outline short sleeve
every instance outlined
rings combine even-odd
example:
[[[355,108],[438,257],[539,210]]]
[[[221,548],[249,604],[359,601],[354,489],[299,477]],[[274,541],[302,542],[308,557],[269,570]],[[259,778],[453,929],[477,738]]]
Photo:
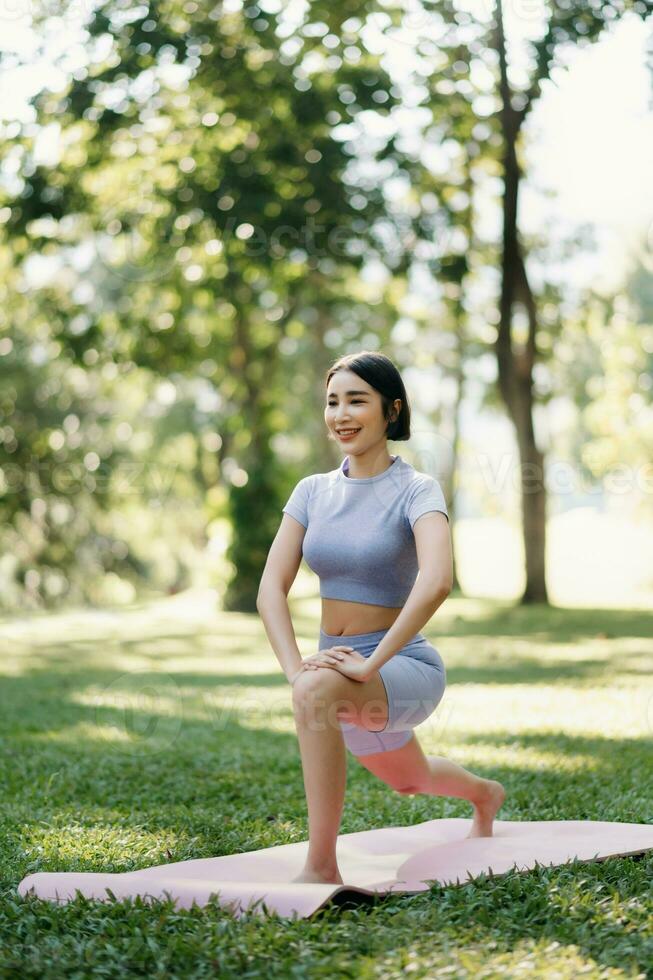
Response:
[[[308,527],[308,502],[310,494],[310,477],[305,477],[298,482],[282,510],[294,518],[306,528]]]
[[[429,475],[424,474],[411,494],[407,504],[406,513],[412,530],[418,517],[428,512],[441,512],[449,519],[445,498],[439,482]]]

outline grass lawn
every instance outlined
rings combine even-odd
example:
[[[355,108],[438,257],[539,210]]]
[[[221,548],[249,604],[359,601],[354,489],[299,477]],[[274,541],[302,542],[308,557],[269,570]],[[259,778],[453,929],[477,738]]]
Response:
[[[648,977],[653,963],[653,854],[504,875],[459,886],[437,886],[415,897],[389,896],[364,907],[328,908],[309,921],[250,915],[237,921],[214,901],[207,908],[176,912],[170,903],[76,901],[62,906],[17,896],[16,885],[30,871],[128,871],[166,862],[246,851],[308,838],[303,784],[288,685],[267,642],[260,617],[215,612],[212,593],[197,593],[111,612],[81,611],[0,619],[0,759],[3,791],[0,806],[0,977],[284,977],[364,978],[425,977]],[[416,730],[427,752],[447,756],[477,773],[503,781],[508,795],[498,817],[511,820],[581,819],[653,823],[653,621],[649,613],[633,610],[514,608],[509,601],[467,599],[453,595],[424,630],[444,655],[449,688],[435,715]],[[471,817],[471,805],[454,798],[396,795],[349,756],[347,795],[341,833],[442,817]],[[297,638],[305,655],[317,648],[319,603],[312,595],[292,598]]]

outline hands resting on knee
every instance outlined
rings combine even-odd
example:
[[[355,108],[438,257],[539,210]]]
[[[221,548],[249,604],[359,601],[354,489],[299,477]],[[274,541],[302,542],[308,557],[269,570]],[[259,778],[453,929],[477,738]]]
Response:
[[[292,687],[298,676],[306,670],[315,670],[321,667],[333,667],[343,674],[351,679],[363,682],[369,678],[366,669],[367,658],[356,652],[353,647],[345,645],[334,645],[304,659],[300,668],[289,680]]]
[[[301,666],[297,671],[289,680],[292,687],[295,681],[300,674],[309,669],[316,669],[321,664],[335,664],[344,659],[344,650],[353,651],[353,647],[345,646],[333,646],[335,647],[326,648],[311,656],[304,658]]]

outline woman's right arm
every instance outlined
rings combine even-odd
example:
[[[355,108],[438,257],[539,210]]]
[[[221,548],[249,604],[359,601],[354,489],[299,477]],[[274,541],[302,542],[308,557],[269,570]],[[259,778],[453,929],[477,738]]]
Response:
[[[279,588],[269,585],[264,590],[260,591],[257,600],[257,607],[265,628],[270,643],[285,674],[291,684],[294,679],[294,675],[302,668],[303,661],[297,643],[292,623],[286,594]]]
[[[292,624],[288,602],[288,594],[297,574],[302,558],[302,544],[306,528],[292,516],[284,514],[278,531],[270,548],[257,595],[256,606],[263,622],[269,641],[286,676],[291,684],[302,667],[303,662]]]

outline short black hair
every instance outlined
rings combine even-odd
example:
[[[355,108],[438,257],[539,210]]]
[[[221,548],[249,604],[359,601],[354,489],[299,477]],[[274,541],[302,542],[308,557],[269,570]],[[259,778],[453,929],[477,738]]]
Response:
[[[359,352],[345,355],[336,360],[328,370],[325,383],[327,388],[331,378],[338,370],[351,370],[381,394],[383,415],[388,421],[386,436],[391,441],[406,441],[410,439],[410,407],[404,384],[398,369],[388,356],[378,351],[363,350]],[[394,411],[394,404],[395,399],[401,399],[402,406],[395,421],[389,421],[391,415]]]

